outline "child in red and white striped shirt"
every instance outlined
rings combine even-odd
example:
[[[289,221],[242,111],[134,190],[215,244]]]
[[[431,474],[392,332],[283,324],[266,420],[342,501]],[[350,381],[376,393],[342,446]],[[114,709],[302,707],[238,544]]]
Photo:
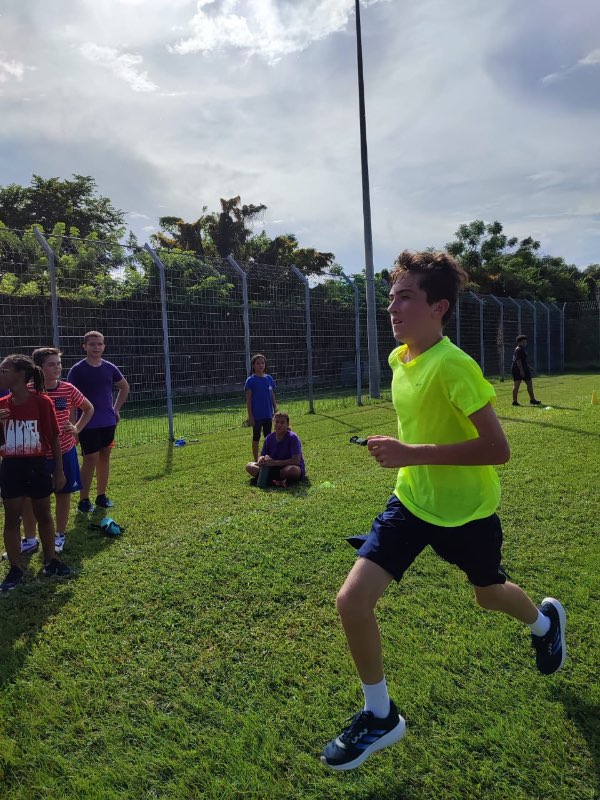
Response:
[[[60,379],[62,367],[60,351],[53,347],[45,347],[34,350],[32,357],[35,364],[41,368],[44,374],[45,388],[47,396],[53,403],[59,427],[60,444],[66,481],[64,487],[55,493],[56,501],[56,524],[55,547],[57,554],[64,549],[72,493],[78,492],[81,487],[80,471],[76,448],[76,438],[95,412],[93,406],[75,386]],[[21,544],[21,552],[34,552],[39,546],[35,529],[35,519],[29,503],[25,503],[23,510],[23,524],[25,535]],[[81,409],[82,414],[76,424],[73,423],[74,409]],[[52,461],[52,452],[47,452],[46,457]]]

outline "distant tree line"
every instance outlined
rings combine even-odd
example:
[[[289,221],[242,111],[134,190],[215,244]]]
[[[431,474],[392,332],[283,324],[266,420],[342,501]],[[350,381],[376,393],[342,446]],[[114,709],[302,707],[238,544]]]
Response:
[[[94,178],[74,174],[71,179],[43,178],[34,174],[30,186],[0,186],[0,293],[21,296],[48,295],[49,279],[46,256],[33,231],[39,226],[56,255],[57,282],[61,296],[102,301],[157,293],[158,277],[152,260],[125,225],[125,212],[114,207],[110,199],[99,195]],[[278,265],[282,281],[294,266],[304,275],[321,277],[313,291],[322,302],[348,306],[354,302],[353,290],[343,282],[328,276],[342,272],[332,253],[301,246],[292,232],[271,238],[264,230],[254,232],[266,205],[242,204],[240,196],[220,200],[221,209],[210,212],[205,206],[197,220],[188,222],[176,215],[158,218],[159,231],[151,237],[151,245],[160,252],[170,286],[191,298],[210,297],[226,304],[235,287],[221,266],[221,260],[230,255],[240,262]],[[458,227],[454,239],[445,246],[463,265],[471,277],[470,288],[477,292],[528,299],[571,301],[594,299],[600,280],[600,264],[591,264],[583,271],[559,257],[541,253],[541,244],[530,236],[520,240],[505,234],[501,223],[476,220]],[[376,281],[378,303],[385,305],[390,268],[381,270]],[[353,276],[356,282],[364,290],[365,273]]]

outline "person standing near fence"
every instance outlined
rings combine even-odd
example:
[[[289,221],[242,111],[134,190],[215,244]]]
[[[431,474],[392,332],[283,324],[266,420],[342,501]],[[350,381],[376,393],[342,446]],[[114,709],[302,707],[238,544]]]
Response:
[[[59,429],[53,405],[45,394],[43,373],[27,355],[15,354],[7,357],[0,364],[0,388],[10,390],[11,395],[0,398],[0,491],[4,508],[4,541],[10,568],[0,586],[0,592],[9,592],[24,582],[24,574],[21,561],[20,532],[22,508],[25,498],[29,498],[38,524],[44,553],[43,576],[68,577],[72,569],[55,558],[55,530],[50,505],[50,497],[54,490],[59,491],[65,483],[59,437]],[[53,453],[53,472],[46,456],[48,449]],[[27,385],[33,381],[33,392]]]
[[[273,415],[277,410],[277,402],[275,394],[276,383],[272,376],[266,373],[266,359],[264,355],[259,353],[254,355],[251,360],[253,374],[247,378],[245,385],[248,419],[248,424],[253,430],[252,448],[254,462],[258,461],[259,445],[261,430],[265,438],[271,433]]]
[[[61,352],[52,346],[33,350],[32,357],[34,362],[44,372],[45,389],[48,397],[53,402],[60,433],[60,444],[66,481],[63,489],[55,491],[56,503],[56,518],[55,549],[58,554],[64,550],[72,494],[81,490],[81,481],[75,436],[79,436],[94,413],[94,407],[75,386],[61,379]],[[23,519],[24,537],[21,544],[21,552],[26,553],[35,552],[40,545],[36,537],[36,522],[30,503],[26,501],[23,507]],[[81,410],[81,415],[75,425],[71,420],[71,415],[77,409]],[[49,451],[46,456],[51,459],[53,455]]]
[[[518,395],[521,381],[525,382],[530,399],[530,405],[541,405],[541,401],[537,400],[534,394],[531,372],[527,360],[526,348],[527,344],[527,337],[523,335],[516,336],[516,347],[513,354],[512,367],[511,369],[514,382],[513,391],[513,406],[519,406]]]
[[[101,358],[105,349],[104,335],[97,331],[89,331],[84,335],[83,346],[87,356],[71,368],[67,377],[68,382],[72,384],[93,404],[94,414],[79,436],[82,455],[80,500],[77,511],[84,513],[92,512],[94,507],[89,498],[92,480],[95,472],[97,483],[97,494],[95,504],[102,508],[110,508],[113,504],[106,494],[108,484],[110,465],[110,456],[117,424],[120,420],[120,411],[126,400],[130,390],[129,384],[120,371],[114,364]],[[113,404],[113,388],[117,388],[117,395]]]

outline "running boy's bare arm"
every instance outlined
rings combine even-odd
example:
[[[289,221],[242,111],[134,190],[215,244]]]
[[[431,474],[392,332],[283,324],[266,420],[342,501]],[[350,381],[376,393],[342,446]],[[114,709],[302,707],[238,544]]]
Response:
[[[118,390],[114,405],[114,410],[116,417],[116,421],[119,422],[120,418],[120,411],[126,400],[130,391],[130,387],[126,379],[123,378],[114,384]]]
[[[368,450],[383,467],[395,468],[419,465],[444,465],[465,466],[494,465],[506,463],[510,457],[510,449],[503,430],[491,405],[488,404],[468,417],[479,434],[478,438],[453,444],[405,444],[392,437],[377,436],[369,437]]]

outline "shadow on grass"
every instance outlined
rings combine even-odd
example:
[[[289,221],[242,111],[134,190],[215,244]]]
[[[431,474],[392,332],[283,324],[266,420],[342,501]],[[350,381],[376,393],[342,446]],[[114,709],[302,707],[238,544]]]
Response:
[[[164,466],[163,470],[153,475],[149,475],[142,478],[146,482],[150,482],[158,480],[171,474],[173,466],[174,444],[169,441],[167,445],[166,452],[165,466]]]
[[[587,742],[591,759],[593,760],[597,787],[597,796],[600,796],[600,708],[583,700],[573,693],[567,690],[557,690],[555,694],[556,699],[562,703],[568,715]]]
[[[590,436],[596,438],[600,438],[600,433],[596,433],[571,427],[553,424],[546,422],[539,422],[532,419],[526,419],[511,417],[503,415],[499,415],[499,419],[506,422],[513,422],[541,426],[539,427],[551,428],[571,433],[575,433],[584,436]]]
[[[25,561],[25,585],[16,589],[5,595],[0,596],[0,688],[10,683],[11,679],[25,667],[29,652],[35,645],[37,637],[52,618],[69,601],[71,592],[61,590],[80,577],[84,560],[89,560],[110,545],[114,540],[88,528],[89,524],[98,522],[104,515],[104,511],[89,515],[78,515],[68,533],[65,553],[59,557],[73,569],[71,578],[61,579],[46,578],[41,575],[42,559],[38,553]]]
[[[263,492],[282,493],[286,494],[287,496],[302,497],[307,496],[312,485],[311,481],[307,476],[305,478],[295,483],[290,484],[286,489],[274,486],[270,486],[263,489],[259,489],[256,484],[254,479],[250,479],[248,482],[249,487],[255,490]]]

